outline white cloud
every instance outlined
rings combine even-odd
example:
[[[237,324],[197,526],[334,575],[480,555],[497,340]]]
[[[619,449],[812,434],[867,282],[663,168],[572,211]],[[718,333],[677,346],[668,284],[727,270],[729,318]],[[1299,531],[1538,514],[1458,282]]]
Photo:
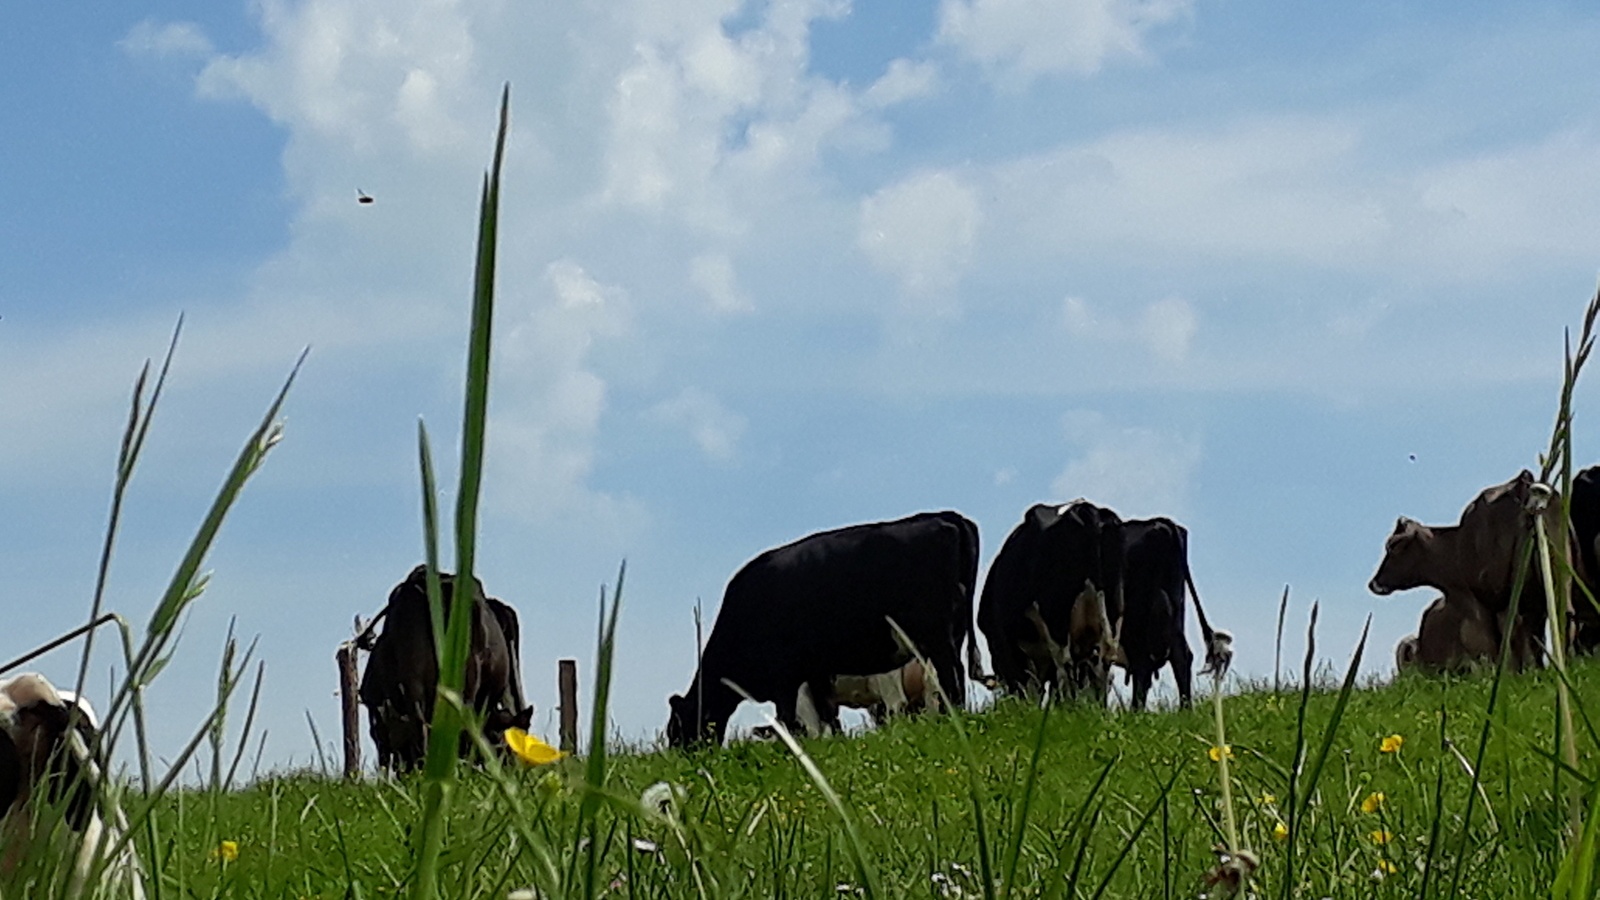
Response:
[[[953,173],[926,170],[880,190],[861,201],[857,243],[876,266],[898,278],[904,291],[913,297],[941,300],[955,285],[970,260],[979,227],[983,219],[976,192]]]
[[[933,64],[926,62],[913,62],[904,58],[893,60],[884,74],[866,90],[862,98],[866,105],[876,108],[888,107],[910,100],[927,96],[933,92],[937,85],[937,69]]]
[[[131,56],[145,56],[158,58],[177,57],[206,57],[214,52],[212,43],[197,24],[190,22],[171,22],[159,25],[154,20],[146,19],[134,25],[118,45]]]
[[[453,116],[456,111],[482,109],[482,93],[473,81],[475,59],[469,10],[455,2],[392,4],[376,0],[310,0],[301,4],[263,3],[260,24],[267,38],[265,49],[248,55],[214,55],[201,74],[197,85],[203,97],[243,96],[291,132],[292,142],[335,143],[341,156],[393,153],[396,145],[431,154],[448,145],[458,146],[470,132]]]
[[[561,259],[546,268],[543,288],[519,297],[513,293],[502,300],[507,329],[497,349],[490,441],[490,463],[499,488],[497,504],[505,510],[541,521],[576,514],[601,514],[617,501],[589,489],[587,480],[593,468],[596,442],[607,399],[607,382],[595,371],[590,357],[597,343],[626,334],[630,320],[628,296],[621,289],[599,283],[574,261]]]
[[[1190,482],[1201,460],[1200,442],[1184,435],[1146,428],[1115,424],[1099,411],[1079,410],[1063,416],[1063,430],[1068,441],[1077,450],[1050,487],[1053,495],[1064,498],[1081,497],[1114,509],[1125,518],[1143,518],[1162,515],[1180,519],[1187,516]]]
[[[1157,358],[1167,362],[1182,362],[1187,356],[1190,342],[1198,326],[1196,313],[1188,301],[1180,297],[1172,297],[1153,303],[1145,309],[1140,320],[1140,332],[1147,346]]]
[[[694,257],[690,263],[690,281],[710,298],[713,309],[719,312],[745,312],[753,308],[750,300],[739,287],[731,259],[726,254],[708,253]]]
[[[1182,20],[1190,14],[1193,0],[943,0],[940,7],[939,38],[1005,81],[1026,82],[1041,75],[1064,73],[1090,76],[1115,61],[1148,59],[1147,34],[1158,27]]]
[[[724,461],[734,458],[738,442],[746,429],[746,419],[724,407],[716,397],[700,389],[691,387],[685,389],[675,396],[654,406],[649,413],[652,419],[685,429],[705,455],[713,460]]]
[[[1062,303],[1062,324],[1067,333],[1077,338],[1109,344],[1140,344],[1158,361],[1166,363],[1183,363],[1188,357],[1191,342],[1198,328],[1198,314],[1187,299],[1175,296],[1156,301],[1148,305],[1134,317],[1128,319],[1100,313],[1086,299],[1070,295]]]

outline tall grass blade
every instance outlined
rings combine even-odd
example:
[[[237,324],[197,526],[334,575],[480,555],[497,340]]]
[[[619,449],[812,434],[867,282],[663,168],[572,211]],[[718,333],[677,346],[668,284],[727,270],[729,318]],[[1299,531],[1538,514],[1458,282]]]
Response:
[[[167,378],[183,326],[183,317],[180,313],[147,404],[142,399],[150,368],[148,359],[136,380],[128,420],[120,446],[110,512],[99,559],[89,618],[90,623],[100,622],[111,561],[120,524],[122,510],[127,488],[142,450],[149,426]],[[94,637],[92,629],[84,644],[73,689],[81,696],[86,688],[88,671],[93,651]]]
[[[600,895],[598,870],[601,842],[598,830],[597,813],[606,782],[609,696],[615,645],[615,634],[626,568],[626,562],[622,562],[608,606],[602,590],[597,640],[595,690],[593,701],[588,757],[585,763],[585,795],[580,805],[578,835],[587,832],[587,851],[585,855],[581,897],[592,900]]]
[[[462,434],[460,480],[456,501],[456,568],[453,596],[440,649],[438,690],[460,694],[463,690],[477,586],[474,572],[476,525],[486,433],[486,419],[494,298],[494,277],[500,180],[509,111],[509,84],[502,92],[494,157],[490,171],[485,176],[481,199]],[[425,799],[416,872],[411,894],[412,900],[435,900],[438,895],[438,869],[464,722],[455,705],[435,702],[424,765]],[[429,579],[430,596],[436,588]]]

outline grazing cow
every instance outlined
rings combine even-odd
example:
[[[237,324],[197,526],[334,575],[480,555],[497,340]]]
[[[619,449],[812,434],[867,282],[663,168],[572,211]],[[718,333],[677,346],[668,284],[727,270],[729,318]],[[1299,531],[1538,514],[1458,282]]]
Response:
[[[1206,648],[1207,664],[1202,672],[1225,671],[1231,656],[1231,634],[1210,628],[1193,583],[1187,556],[1187,530],[1169,518],[1159,517],[1146,520],[1131,520],[1123,522],[1124,608],[1118,631],[1128,679],[1132,684],[1131,708],[1143,710],[1151,683],[1163,665],[1171,665],[1182,708],[1191,704],[1193,654],[1185,635],[1185,589],[1192,598]]]
[[[965,704],[965,671],[961,658],[962,642],[972,640],[972,601],[977,569],[977,529],[973,523],[955,512],[937,512],[823,532],[768,551],[745,564],[730,581],[688,692],[671,697],[667,735],[670,745],[680,748],[703,740],[722,742],[728,718],[743,699],[731,683],[758,701],[774,702],[779,719],[792,730],[799,729],[798,709],[801,685],[808,685],[822,722],[837,722],[832,686],[835,676],[878,674],[905,664],[912,656],[896,639],[891,619],[934,668],[940,688],[957,706]]]
[[[1443,591],[1443,607],[1454,607],[1448,614],[1453,621],[1472,621],[1478,616],[1474,603],[1490,616],[1487,645],[1476,640],[1462,643],[1463,652],[1487,651],[1489,659],[1496,659],[1509,631],[1512,667],[1519,669],[1540,665],[1547,616],[1545,595],[1537,566],[1530,566],[1518,601],[1516,622],[1509,622],[1512,589],[1525,541],[1531,540],[1533,515],[1528,506],[1536,485],[1532,474],[1525,469],[1508,482],[1485,489],[1465,507],[1456,526],[1427,526],[1402,516],[1385,544],[1385,554],[1368,587],[1379,596],[1427,585]],[[1545,509],[1548,535],[1558,534],[1553,525],[1555,514],[1553,505]]]
[[[426,585],[426,566],[418,566],[393,590],[379,619],[386,619],[382,633],[373,641],[370,625],[356,643],[371,653],[358,691],[362,703],[367,707],[371,736],[377,748],[380,767],[404,772],[419,767],[424,757],[438,683],[438,664]],[[475,578],[472,595],[471,640],[463,698],[478,715],[485,717],[485,735],[497,743],[509,727],[529,728],[533,708],[525,704],[520,681],[520,640],[515,610],[497,599],[486,597],[481,584]],[[457,578],[445,572],[440,577],[445,617],[449,614]],[[462,747],[464,754],[471,743],[464,735]]]
[[[865,710],[880,724],[893,715],[939,708],[939,699],[930,692],[924,667],[915,658],[891,672],[865,676],[841,675],[832,679],[832,694],[823,704],[823,708],[848,707]],[[839,729],[838,721],[824,721],[811,692],[811,684],[801,684],[797,701],[797,715],[803,727],[812,735],[825,734]]]
[[[109,803],[110,819],[104,818],[98,793],[104,781],[100,766],[92,754],[98,731],[97,717],[85,699],[57,689],[40,674],[25,673],[0,681],[0,886],[18,876],[28,855],[41,852],[35,842],[52,834],[51,822],[64,824],[75,848],[68,896],[81,896],[91,882],[108,889],[106,894],[144,900],[143,873],[130,843],[117,847],[128,827],[121,808]],[[47,808],[58,810],[59,820],[46,813]]]
[[[1107,632],[1123,614],[1123,524],[1114,512],[1080,499],[1064,505],[1035,504],[1007,537],[989,569],[978,611],[978,626],[986,636],[997,686],[1013,692],[1031,692],[1053,683],[1059,693],[1070,695],[1088,691],[1104,702],[1105,657],[1099,652],[1075,653],[1061,648],[1098,647],[1116,643]],[[1098,596],[1103,615],[1080,609],[1080,601]]]

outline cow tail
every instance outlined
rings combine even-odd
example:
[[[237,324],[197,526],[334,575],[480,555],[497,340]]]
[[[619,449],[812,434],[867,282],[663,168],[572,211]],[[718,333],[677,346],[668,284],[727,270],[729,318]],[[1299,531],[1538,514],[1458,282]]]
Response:
[[[1202,674],[1215,673],[1219,679],[1227,670],[1231,664],[1233,652],[1231,647],[1232,635],[1227,632],[1213,630],[1206,618],[1188,566],[1186,547],[1184,557],[1184,577],[1188,592],[1192,598],[1195,612],[1201,628],[1204,641],[1206,665],[1202,669]]]

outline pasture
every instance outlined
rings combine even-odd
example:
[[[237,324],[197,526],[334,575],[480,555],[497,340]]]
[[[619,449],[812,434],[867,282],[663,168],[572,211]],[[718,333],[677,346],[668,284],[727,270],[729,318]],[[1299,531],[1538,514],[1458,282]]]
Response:
[[[808,740],[803,745],[856,824],[881,897],[1194,897],[1204,893],[1222,826],[1209,703],[1188,711],[1131,713],[1062,705],[1049,713],[1011,699],[959,723],[934,715],[906,718],[865,734]],[[1401,679],[1355,688],[1333,733],[1326,764],[1308,799],[1290,797],[1302,694],[1257,684],[1226,700],[1240,841],[1261,859],[1251,891],[1261,897],[1283,897],[1291,866],[1290,802],[1305,802],[1292,847],[1295,897],[1523,897],[1548,894],[1562,854],[1563,805],[1552,759],[1556,677],[1547,671],[1504,677],[1470,818],[1468,767],[1477,750],[1493,676]],[[617,753],[609,759],[593,823],[582,822],[584,759],[508,769],[499,780],[482,770],[464,771],[451,809],[439,878],[440,897],[495,898],[537,884],[542,896],[809,898],[858,895],[867,889],[839,815],[783,744],[740,742],[720,750]],[[153,834],[164,897],[339,898],[402,896],[416,866],[411,833],[424,799],[422,780],[345,782],[309,771],[276,775],[232,792],[180,791],[163,800]],[[1316,755],[1339,694],[1326,667],[1304,706],[1307,753]],[[675,819],[638,810],[639,795],[658,781],[682,788]],[[1584,662],[1573,668],[1573,686],[1581,699],[1600,691],[1600,667]],[[598,837],[591,877],[589,835]]]
[[[1600,821],[1593,813],[1596,735],[1588,714],[1600,685],[1600,668],[1584,659],[1514,676],[1501,667],[1462,677],[1404,676],[1390,684],[1354,684],[1360,658],[1389,648],[1359,647],[1335,670],[1344,648],[1312,647],[1291,689],[1239,684],[1220,706],[1204,689],[1194,710],[1141,713],[1008,699],[985,711],[904,718],[868,733],[781,744],[744,742],[686,752],[609,746],[607,700],[622,578],[602,606],[596,694],[585,754],[540,766],[458,764],[456,746],[463,729],[479,734],[460,703],[469,637],[466,603],[438,622],[439,692],[422,771],[402,779],[337,780],[330,769],[269,775],[233,790],[232,771],[250,745],[224,746],[224,720],[239,715],[250,656],[228,643],[213,716],[184,753],[157,770],[145,741],[139,690],[162,671],[184,609],[204,590],[203,561],[227,511],[280,436],[276,419],[290,386],[287,381],[241,453],[141,639],[123,626],[124,682],[109,704],[104,754],[137,741],[138,769],[103,802],[106,811],[125,810],[150,898],[713,898],[927,897],[1004,898],[1593,896]],[[457,572],[471,572],[486,416],[496,220],[507,108],[504,98],[495,161],[484,187],[454,542]],[[72,896],[59,848],[37,839],[6,864],[0,899]],[[101,575],[109,565],[121,502],[165,375],[164,366],[149,388],[142,377],[127,427]],[[1570,390],[1591,346],[1597,296],[1571,359],[1548,464],[1569,465]],[[429,439],[419,432],[427,559],[437,570],[440,553]],[[173,788],[179,774],[208,763],[205,788]]]

